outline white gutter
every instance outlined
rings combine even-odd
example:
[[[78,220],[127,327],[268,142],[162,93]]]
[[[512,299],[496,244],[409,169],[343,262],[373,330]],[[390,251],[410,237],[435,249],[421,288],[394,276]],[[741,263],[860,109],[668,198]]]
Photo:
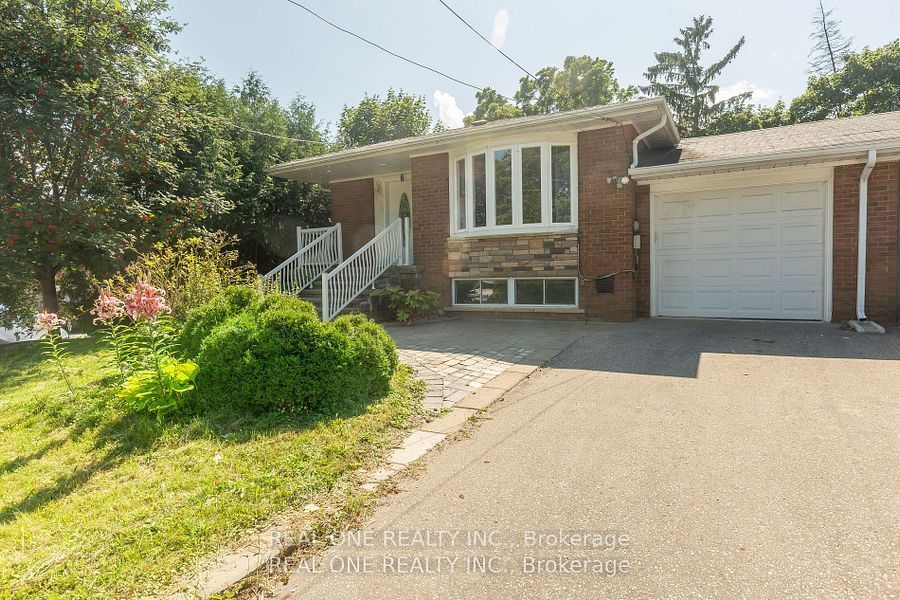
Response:
[[[857,275],[856,315],[858,321],[866,321],[865,306],[866,267],[867,253],[867,196],[868,180],[876,162],[876,150],[871,148],[868,152],[868,158],[860,176],[859,185],[859,217]]]
[[[637,168],[639,159],[638,154],[638,150],[639,142],[664,127],[668,120],[668,111],[663,110],[662,118],[658,124],[635,137],[633,141],[633,160],[630,166],[631,169]]]

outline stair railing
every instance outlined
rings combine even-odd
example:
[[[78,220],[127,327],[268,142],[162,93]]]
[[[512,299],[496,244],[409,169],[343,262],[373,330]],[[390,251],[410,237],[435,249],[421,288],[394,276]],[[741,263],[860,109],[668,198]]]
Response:
[[[297,252],[272,270],[261,277],[264,290],[277,289],[285,293],[298,294],[314,283],[316,279],[334,265],[341,263],[343,257],[341,223],[330,227],[302,230],[298,228],[297,234],[298,244],[304,243]]]
[[[408,247],[409,233],[408,217],[396,220],[356,252],[332,270],[322,274],[322,321],[329,321],[338,314],[351,302],[370,286],[390,267],[399,264],[409,264],[411,259]]]

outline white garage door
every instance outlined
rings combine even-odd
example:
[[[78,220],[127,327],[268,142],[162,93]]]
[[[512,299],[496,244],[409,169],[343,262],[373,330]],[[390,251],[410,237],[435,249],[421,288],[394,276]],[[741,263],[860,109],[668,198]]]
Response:
[[[823,290],[825,223],[825,184],[821,182],[698,192],[685,192],[656,195],[654,208],[656,313],[662,316],[690,316],[821,320],[823,316]]]

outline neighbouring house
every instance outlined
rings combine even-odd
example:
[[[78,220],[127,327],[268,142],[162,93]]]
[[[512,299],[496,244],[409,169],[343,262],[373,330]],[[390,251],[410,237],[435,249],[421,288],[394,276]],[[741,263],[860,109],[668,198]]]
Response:
[[[900,188],[900,111],[708,137],[681,139],[664,99],[651,98],[586,109],[499,121],[336,152],[277,165],[269,171],[274,176],[320,184],[332,189],[332,228],[298,231],[299,252],[268,276],[287,287],[306,288],[306,294],[321,298],[325,319],[346,308],[394,264],[414,269],[414,285],[439,292],[448,310],[461,315],[521,316],[625,321],[644,316],[703,317],[897,322],[900,303],[898,272],[898,192]]]

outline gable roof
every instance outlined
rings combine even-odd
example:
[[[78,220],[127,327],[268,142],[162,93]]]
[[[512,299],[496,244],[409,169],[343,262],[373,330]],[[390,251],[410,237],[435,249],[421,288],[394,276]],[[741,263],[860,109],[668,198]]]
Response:
[[[678,143],[679,137],[669,108],[662,98],[655,97],[562,112],[494,121],[484,124],[384,142],[292,161],[276,165],[267,171],[270,175],[326,185],[332,181],[367,177],[410,170],[410,156],[449,152],[468,144],[482,140],[489,144],[492,137],[516,134],[574,132],[627,123],[632,123],[639,134],[658,125],[663,115],[667,116],[667,125],[645,138],[647,146],[653,148],[669,148]]]
[[[786,161],[819,158],[820,162],[849,159],[858,155],[862,156],[868,148],[900,150],[900,111],[827,120],[720,135],[682,139],[675,147],[644,150],[640,155],[639,166],[630,172],[636,177],[666,173],[694,172],[712,167],[778,161]]]

